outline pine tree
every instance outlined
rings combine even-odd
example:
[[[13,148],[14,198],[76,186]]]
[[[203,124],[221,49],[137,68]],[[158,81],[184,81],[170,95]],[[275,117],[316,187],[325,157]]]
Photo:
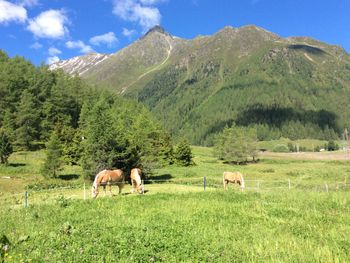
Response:
[[[123,135],[117,132],[121,130],[114,127],[109,109],[108,103],[105,98],[100,97],[100,99],[89,112],[89,114],[84,116],[84,122],[82,136],[85,138],[82,142],[83,151],[82,162],[82,166],[86,175],[91,178],[100,170],[113,167],[122,168],[121,164],[128,154],[125,150],[126,146],[126,140],[124,140]],[[114,163],[114,160],[119,160],[119,163]],[[84,114],[88,114],[87,113],[84,109]]]
[[[53,132],[50,137],[49,141],[47,143],[46,147],[47,151],[46,158],[41,170],[42,175],[47,178],[57,178],[58,176],[58,172],[62,170],[63,161],[62,160],[62,146],[58,136],[56,132]]]
[[[3,129],[0,129],[0,163],[3,164],[7,165],[8,163],[8,159],[11,154],[13,151],[12,145],[10,141],[9,137]]]
[[[175,151],[174,156],[176,160],[177,163],[183,166],[189,166],[194,164],[193,160],[191,159],[193,158],[192,151],[190,145],[186,139],[182,139],[178,144]]]
[[[32,144],[34,140],[38,139],[39,135],[39,113],[36,107],[35,100],[34,96],[28,91],[26,89],[22,94],[19,107],[18,106],[17,118],[17,122],[16,139],[16,143],[25,150],[31,149]]]

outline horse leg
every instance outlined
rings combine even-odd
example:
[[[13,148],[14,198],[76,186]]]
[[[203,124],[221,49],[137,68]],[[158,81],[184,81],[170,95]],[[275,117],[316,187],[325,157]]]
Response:
[[[226,180],[224,180],[223,184],[224,182],[224,190],[227,190],[228,181]]]
[[[112,191],[112,185],[110,183],[109,186],[110,195],[113,196]]]
[[[106,195],[106,185],[103,186],[104,192],[104,198]]]
[[[132,180],[132,184],[131,193],[134,193],[135,189],[135,184],[134,180]]]

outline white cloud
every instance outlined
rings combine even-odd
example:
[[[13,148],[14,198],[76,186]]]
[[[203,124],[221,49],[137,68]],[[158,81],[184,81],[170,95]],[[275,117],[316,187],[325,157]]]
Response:
[[[41,44],[37,42],[36,42],[29,47],[32,49],[33,49],[37,50],[43,47],[42,44]]]
[[[29,24],[27,28],[30,31],[37,37],[44,38],[62,38],[68,33],[68,29],[65,25],[70,22],[69,21],[65,14],[63,10],[54,10],[52,9],[41,13],[40,15],[33,19],[29,20]]]
[[[50,56],[54,56],[58,55],[62,53],[61,50],[58,49],[54,47],[50,47],[48,51],[48,52]]]
[[[11,21],[23,23],[27,20],[27,12],[25,8],[19,5],[14,4],[7,1],[1,0],[0,1],[0,23],[7,23]]]
[[[90,39],[90,43],[98,46],[102,44],[107,44],[107,46],[111,47],[115,45],[118,41],[117,37],[115,36],[114,32],[108,32],[108,33],[101,35],[95,36],[91,38]]]
[[[40,3],[39,2],[38,0],[21,0],[20,2],[19,0],[19,5],[24,6],[31,7],[36,6]]]
[[[122,34],[126,37],[130,37],[137,33],[136,30],[130,29],[132,30],[126,29],[128,28],[123,28]]]
[[[147,5],[154,5],[160,3],[168,1],[166,0],[139,0],[142,4]]]
[[[79,40],[80,41],[70,41],[66,42],[66,47],[70,49],[80,49],[78,50],[82,53],[87,53],[95,51],[91,48],[91,46],[85,44],[83,41]]]
[[[142,27],[143,31],[145,31],[154,26],[160,24],[161,19],[161,15],[158,9],[155,7],[143,4],[141,0],[140,1],[136,0],[114,0],[113,13],[122,19],[126,21],[136,22]],[[160,1],[152,1],[148,0],[143,2],[150,4],[151,2],[155,3]]]
[[[57,62],[61,60],[59,58],[58,56],[50,56],[52,57],[48,57],[46,61],[47,64],[49,65]]]

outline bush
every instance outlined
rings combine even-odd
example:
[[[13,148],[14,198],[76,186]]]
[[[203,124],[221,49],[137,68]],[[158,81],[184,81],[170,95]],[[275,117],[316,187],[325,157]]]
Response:
[[[327,143],[327,147],[326,147],[328,151],[335,151],[339,149],[339,145],[334,141],[332,140]]]
[[[175,153],[174,155],[177,163],[183,166],[189,166],[194,164],[192,159],[193,157],[191,148],[188,142],[184,139],[185,140],[180,141],[176,148]]]
[[[0,130],[0,163],[2,164],[6,164],[8,163],[8,159],[12,152],[13,152],[13,148],[8,135],[2,130]]]
[[[277,144],[279,145],[275,145],[273,149],[273,152],[289,152],[289,149],[286,145],[282,144]]]

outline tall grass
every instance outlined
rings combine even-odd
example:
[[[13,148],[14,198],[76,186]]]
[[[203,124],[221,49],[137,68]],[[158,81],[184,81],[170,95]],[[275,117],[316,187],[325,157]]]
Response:
[[[350,224],[350,203],[347,193],[310,193],[298,191],[288,191],[281,193],[243,193],[219,190],[208,192],[170,194],[163,193],[140,196],[122,196],[84,201],[66,199],[62,197],[49,205],[33,206],[28,209],[12,209],[5,213],[0,214],[0,234],[5,234],[11,243],[7,257],[16,262],[21,260],[39,262],[155,262],[160,261],[171,262],[346,262],[350,257]]]

